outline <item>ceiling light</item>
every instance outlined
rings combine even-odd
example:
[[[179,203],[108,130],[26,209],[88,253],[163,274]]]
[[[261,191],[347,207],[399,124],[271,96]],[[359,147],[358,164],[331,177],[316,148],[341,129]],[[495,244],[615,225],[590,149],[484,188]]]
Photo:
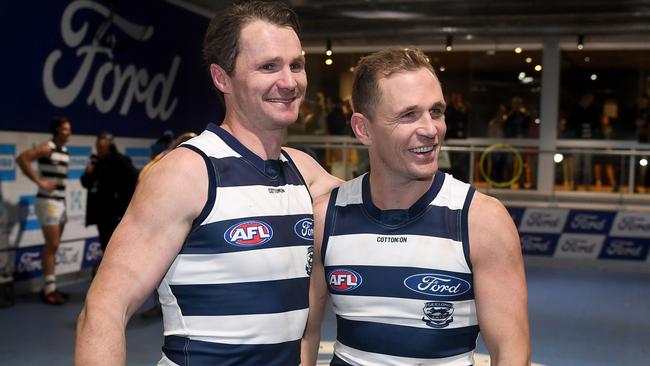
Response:
[[[518,54],[522,52],[522,48],[520,47],[516,47],[514,50],[514,52]]]
[[[331,56],[333,52],[332,51],[332,43],[330,39],[327,39],[326,42],[326,50],[325,54],[328,56]]]
[[[447,35],[446,40],[446,48],[445,46],[446,51],[452,51],[453,47],[453,36],[451,35]]]
[[[446,70],[445,66],[440,66],[439,69],[440,72],[444,72]]]
[[[527,57],[525,60],[526,63],[530,63],[532,62],[532,58],[531,57]]]
[[[333,60],[331,58],[327,58],[325,61],[325,64],[328,65],[328,66],[333,64]]]
[[[539,65],[539,64],[535,66],[534,69],[534,70],[539,72],[540,71],[542,70],[542,65]]]
[[[584,47],[584,36],[582,35],[578,35],[577,48],[578,50],[582,50]]]
[[[596,74],[592,74],[590,77],[591,80],[593,81],[597,80],[597,76]]]

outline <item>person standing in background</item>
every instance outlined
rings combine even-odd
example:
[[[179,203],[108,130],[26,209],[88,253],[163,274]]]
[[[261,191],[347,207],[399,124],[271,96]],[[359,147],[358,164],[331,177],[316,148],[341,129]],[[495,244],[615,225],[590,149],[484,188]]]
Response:
[[[35,211],[43,232],[45,243],[42,259],[42,264],[44,280],[44,285],[40,293],[41,300],[48,305],[63,305],[69,296],[57,290],[55,270],[56,262],[56,255],[67,218],[66,213],[66,201],[65,181],[68,171],[69,155],[65,145],[68,141],[71,134],[71,125],[69,119],[65,117],[57,117],[52,120],[50,127],[52,139],[33,148],[24,151],[17,156],[16,161],[22,172],[39,187],[35,204]],[[32,161],[38,161],[38,174],[32,167]]]
[[[120,153],[115,146],[113,135],[102,131],[97,137],[96,144],[97,155],[91,155],[87,166],[80,179],[82,186],[88,190],[86,210],[86,226],[96,224],[98,229],[100,243],[104,252],[111,236],[125,212],[135,189],[135,185],[138,174],[129,157]]]

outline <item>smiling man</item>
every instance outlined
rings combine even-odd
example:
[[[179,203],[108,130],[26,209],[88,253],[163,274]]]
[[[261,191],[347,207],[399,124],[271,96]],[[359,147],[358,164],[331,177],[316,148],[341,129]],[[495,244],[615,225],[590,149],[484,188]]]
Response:
[[[210,124],[204,132],[169,153],[154,166],[138,185],[133,200],[111,239],[105,256],[89,292],[78,322],[76,365],[123,365],[125,361],[125,325],[157,285],[163,316],[165,341],[160,365],[299,365],[300,345],[308,314],[308,291],[313,238],[312,199],[329,191],[340,183],[306,154],[280,146],[283,129],[296,121],[307,84],[296,15],[282,3],[250,1],[232,5],[210,23],[204,42],[204,56],[217,91],[225,105],[226,113],[221,125]]]
[[[512,220],[502,204],[438,169],[438,156],[446,130],[444,117],[445,103],[440,83],[426,56],[418,49],[388,49],[363,58],[356,68],[352,94],[353,115],[351,123],[356,136],[369,150],[371,172],[343,184],[314,203],[314,272],[311,278],[309,322],[303,341],[303,365],[315,365],[318,350],[320,326],[328,291],[337,317],[337,337],[332,365],[471,365],[480,328],[494,365],[529,365],[530,353],[525,276],[518,236]]]

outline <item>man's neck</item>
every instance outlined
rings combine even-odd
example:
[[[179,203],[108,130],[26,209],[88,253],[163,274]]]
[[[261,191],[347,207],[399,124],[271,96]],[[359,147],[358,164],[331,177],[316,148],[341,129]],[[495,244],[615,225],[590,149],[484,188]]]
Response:
[[[433,182],[434,177],[423,180],[419,180],[404,178],[397,178],[371,170],[370,175],[371,198],[374,205],[382,210],[399,209],[408,209],[429,190]]]
[[[221,127],[233,136],[243,145],[264,160],[276,160],[280,158],[282,135],[282,129],[270,130],[264,129],[250,123],[243,123],[227,117],[221,125]]]

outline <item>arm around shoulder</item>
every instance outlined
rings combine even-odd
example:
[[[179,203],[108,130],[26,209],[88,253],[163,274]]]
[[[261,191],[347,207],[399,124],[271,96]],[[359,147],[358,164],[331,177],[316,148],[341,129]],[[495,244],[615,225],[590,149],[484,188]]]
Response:
[[[321,258],[321,251],[323,240],[325,218],[330,194],[324,194],[316,199],[313,206],[314,216],[314,246],[312,271],[310,281],[309,304],[309,314],[306,328],[303,337],[301,347],[301,364],[307,366],[315,366],[317,361],[320,339],[321,324],[328,297],[328,293],[323,264]]]
[[[124,217],[112,236],[98,272],[87,294],[86,301],[78,319],[75,359],[75,365],[124,365],[126,352],[125,328],[129,319],[159,283],[180,250],[194,220],[200,213],[207,199],[208,186],[207,169],[202,157],[188,149],[179,149],[162,162],[156,165],[138,186]]]
[[[329,192],[340,185],[343,181],[341,179],[330,174],[316,161],[309,155],[299,150],[292,148],[283,148],[290,156],[296,165],[305,180],[313,199]]]
[[[530,364],[530,342],[528,320],[526,280],[519,236],[510,215],[503,205],[497,199],[476,192],[469,209],[469,230],[470,256],[472,264],[478,320],[482,335],[491,357],[492,365],[508,365],[517,366]]]

